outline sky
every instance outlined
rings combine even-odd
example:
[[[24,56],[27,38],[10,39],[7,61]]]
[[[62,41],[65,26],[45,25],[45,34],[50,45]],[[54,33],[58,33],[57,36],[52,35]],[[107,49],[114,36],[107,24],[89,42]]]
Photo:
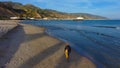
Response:
[[[1,1],[9,1],[18,2],[24,4],[32,4],[41,8],[46,9],[51,9],[63,12],[72,13],[89,13],[91,14],[103,16],[111,19],[120,19],[120,0],[0,0]]]

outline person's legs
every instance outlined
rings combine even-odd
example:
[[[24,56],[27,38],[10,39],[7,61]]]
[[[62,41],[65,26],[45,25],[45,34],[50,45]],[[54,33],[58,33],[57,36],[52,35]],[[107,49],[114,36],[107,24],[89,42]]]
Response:
[[[69,61],[69,55],[68,50],[65,50],[65,56],[67,61]]]

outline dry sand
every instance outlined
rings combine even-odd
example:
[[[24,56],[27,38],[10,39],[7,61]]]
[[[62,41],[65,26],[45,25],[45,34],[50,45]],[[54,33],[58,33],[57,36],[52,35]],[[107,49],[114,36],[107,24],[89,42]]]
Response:
[[[48,35],[43,31],[45,30],[44,28],[30,25],[21,24],[21,27],[20,25],[11,31],[7,34],[3,36],[3,39],[0,39],[0,64],[1,68],[96,68],[96,66],[91,61],[86,58],[82,56],[81,56],[73,50],[72,51],[70,58],[70,62],[68,62],[65,60],[64,51],[65,43],[59,40]]]
[[[11,20],[0,20],[0,37],[2,37],[2,35],[6,34],[6,33],[17,26],[19,21],[15,20],[17,21],[13,20],[9,21]]]

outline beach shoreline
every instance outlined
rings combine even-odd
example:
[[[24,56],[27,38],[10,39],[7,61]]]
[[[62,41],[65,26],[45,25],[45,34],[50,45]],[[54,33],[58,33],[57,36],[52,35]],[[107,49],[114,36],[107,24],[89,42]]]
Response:
[[[6,37],[9,38],[2,41],[0,41],[1,46],[0,47],[6,45],[4,48],[5,50],[1,49],[0,51],[1,51],[0,53],[4,52],[4,54],[0,54],[0,60],[3,60],[1,61],[0,62],[0,67],[11,68],[49,68],[81,68],[96,68],[96,65],[93,63],[88,59],[84,57],[79,55],[78,53],[73,50],[72,51],[70,58],[70,63],[66,62],[64,55],[64,52],[65,42],[58,40],[58,39],[51,36],[47,34],[46,33],[45,31],[46,29],[42,27],[30,25],[24,24],[19,24],[21,25],[17,26],[19,28],[16,28],[9,33],[9,31],[4,37],[8,36]],[[9,48],[6,50],[6,47]]]

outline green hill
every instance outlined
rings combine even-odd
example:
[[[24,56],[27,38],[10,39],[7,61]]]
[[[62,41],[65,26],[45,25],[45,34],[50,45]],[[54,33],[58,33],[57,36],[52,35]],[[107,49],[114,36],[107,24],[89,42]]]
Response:
[[[0,19],[10,19],[10,17],[14,17],[29,18],[41,19],[46,18],[51,19],[55,18],[60,19],[70,19],[75,18],[80,16],[85,18],[86,19],[107,19],[107,18],[95,15],[83,13],[65,13],[49,9],[42,9],[33,5],[29,4],[23,5],[21,3],[11,2],[0,2]]]

